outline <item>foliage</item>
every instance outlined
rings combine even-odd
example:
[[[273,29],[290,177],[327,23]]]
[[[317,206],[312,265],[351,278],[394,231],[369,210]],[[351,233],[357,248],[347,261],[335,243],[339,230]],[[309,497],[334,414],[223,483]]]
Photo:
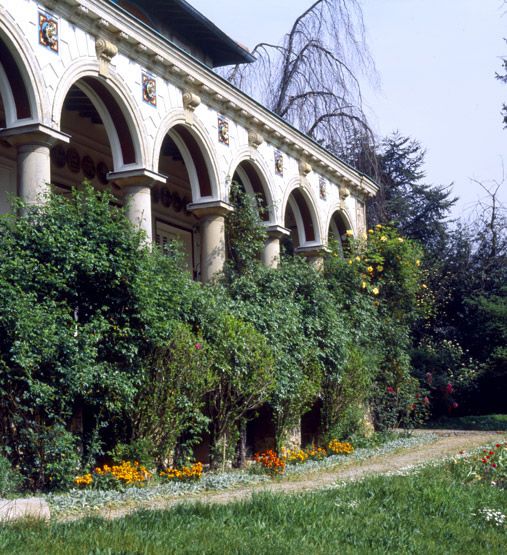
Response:
[[[0,497],[4,498],[17,493],[22,489],[23,479],[20,473],[12,467],[10,461],[4,456],[0,455]]]
[[[74,478],[74,483],[81,487],[86,487],[90,486],[99,489],[119,489],[133,486],[140,487],[146,484],[152,477],[152,473],[137,461],[123,461],[115,465],[109,465],[105,464],[101,467],[97,467],[91,472]]]
[[[234,206],[234,210],[226,215],[226,231],[228,260],[226,271],[232,273],[229,277],[230,281],[234,274],[240,275],[248,272],[260,259],[267,235],[265,228],[260,223],[260,215],[266,208],[262,207],[260,199],[247,194],[238,182],[232,182],[229,193],[229,201]]]
[[[106,437],[120,436],[125,429],[125,416],[131,414],[142,377],[143,361],[152,348],[170,338],[173,323],[186,308],[195,294],[195,286],[179,268],[176,261],[146,248],[143,236],[132,228],[122,211],[111,205],[112,197],[85,186],[82,191],[74,190],[69,200],[57,195],[50,195],[44,205],[25,207],[21,217],[7,216],[0,218],[0,400],[2,442],[9,458],[29,479],[29,485],[34,488],[63,486],[65,471],[57,469],[59,465],[79,466],[79,455],[86,462],[99,454]],[[75,433],[74,439],[69,435],[68,428]]]
[[[399,425],[411,426],[423,418],[425,411],[416,382],[411,377],[409,351],[411,346],[410,335],[411,326],[428,313],[431,305],[421,265],[422,251],[416,243],[400,236],[395,228],[378,224],[375,228],[369,229],[366,237],[355,240],[350,236],[348,243],[348,260],[341,260],[336,251],[332,255],[326,270],[329,281],[337,299],[339,291],[356,305],[348,310],[357,331],[362,330],[354,338],[354,348],[349,345],[348,352],[349,360],[345,367],[347,371],[336,383],[335,388],[327,386],[327,394],[333,391],[335,399],[329,405],[335,409],[329,429],[340,437],[347,436],[336,410],[340,399],[345,405],[340,408],[345,417],[349,434],[356,432],[361,422],[361,408],[370,405],[377,429],[385,429]],[[364,396],[360,397],[353,397],[356,391],[362,391]],[[328,414],[333,415],[333,410],[328,410]],[[390,390],[395,392],[394,396],[389,394]]]
[[[108,520],[89,519],[63,523],[18,523],[5,528],[2,537],[2,548],[6,553],[63,555],[70,552],[87,553],[93,550],[159,553],[186,553],[191,551],[221,553],[226,545],[228,551],[241,554],[270,551],[285,553],[369,553],[440,553],[443,545],[451,553],[468,553],[472,544],[478,546],[477,551],[499,554],[505,552],[505,528],[486,521],[481,512],[486,508],[507,514],[506,491],[476,483],[465,484],[454,476],[447,464],[391,476],[375,476],[339,485],[328,490],[287,496],[271,493],[256,495],[250,500],[222,505],[202,504],[188,504],[162,511],[140,511],[122,519]],[[202,484],[189,484],[196,488]]]
[[[224,465],[227,458],[227,445],[235,447],[234,434],[237,427],[248,412],[259,407],[267,401],[274,386],[274,359],[267,338],[259,333],[252,325],[226,312],[216,312],[214,316],[202,329],[203,335],[210,346],[213,354],[211,368],[214,378],[214,384],[206,396],[207,413],[211,419],[212,447],[212,464],[216,465],[221,461]]]
[[[450,187],[424,184],[425,175],[424,170],[425,151],[419,142],[397,132],[385,138],[377,148],[369,143],[360,143],[354,155],[358,167],[366,173],[375,177],[379,187],[379,191],[375,198],[370,201],[368,207],[368,218],[370,225],[383,224],[394,224],[401,235],[419,242],[430,255],[435,255],[445,242],[449,212],[458,199],[451,196]]]
[[[263,452],[254,454],[254,459],[255,463],[256,463],[270,475],[275,476],[283,474],[285,470],[286,463],[274,450],[268,450]]]
[[[458,478],[466,482],[478,482],[488,486],[493,486],[502,489],[507,489],[507,443],[501,442],[482,450],[471,456],[463,456],[455,458],[453,468],[454,472]]]
[[[179,449],[192,447],[209,422],[202,412],[205,394],[212,389],[215,377],[212,375],[209,348],[200,338],[195,336],[188,327],[182,324],[176,324],[170,340],[153,349],[144,361],[144,370],[135,403],[136,411],[131,417],[133,442],[143,441],[145,445],[149,443],[149,453],[160,467],[165,461],[174,456],[176,447],[179,441]],[[183,446],[181,438],[185,438]]]
[[[201,479],[203,472],[203,467],[202,463],[198,462],[191,465],[185,466],[180,469],[172,467],[164,468],[159,474],[160,477],[168,481],[174,480],[181,481],[197,481]]]

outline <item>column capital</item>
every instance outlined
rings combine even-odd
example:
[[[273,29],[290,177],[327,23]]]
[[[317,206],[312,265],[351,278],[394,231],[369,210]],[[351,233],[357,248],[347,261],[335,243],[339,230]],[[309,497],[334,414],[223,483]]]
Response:
[[[290,230],[280,225],[265,223],[265,228],[269,238],[277,239],[281,239],[282,237],[286,237],[290,235]]]
[[[107,177],[108,181],[115,181],[120,187],[138,186],[151,187],[158,183],[166,183],[167,177],[165,176],[145,168],[136,168],[115,172],[108,172]]]
[[[192,203],[187,206],[187,210],[193,212],[197,217],[214,216],[224,216],[234,210],[233,206],[230,204],[220,200],[213,200],[209,201]]]
[[[307,245],[295,248],[295,253],[308,257],[320,257],[330,253],[330,249],[326,246],[321,244],[314,245]]]
[[[0,132],[0,137],[8,142],[13,146],[20,147],[27,145],[31,145],[44,146],[50,148],[58,141],[66,143],[70,143],[70,136],[57,130],[40,123],[37,123],[7,128]]]

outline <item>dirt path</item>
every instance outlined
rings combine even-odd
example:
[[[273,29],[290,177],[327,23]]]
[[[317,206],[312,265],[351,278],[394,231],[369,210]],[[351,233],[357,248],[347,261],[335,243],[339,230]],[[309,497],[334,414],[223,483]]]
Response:
[[[224,504],[236,501],[250,499],[254,493],[264,492],[283,493],[287,494],[314,491],[330,487],[338,481],[358,479],[371,474],[384,474],[401,470],[416,465],[431,461],[437,461],[460,452],[470,450],[482,445],[499,441],[504,439],[505,434],[493,432],[453,431],[431,430],[439,436],[433,443],[423,445],[397,452],[379,456],[362,461],[353,462],[345,466],[331,470],[318,471],[300,476],[293,477],[289,480],[284,480],[225,491],[190,494],[183,499],[181,497],[157,499],[137,504],[131,507],[108,508],[93,514],[109,519],[116,519],[141,509],[157,510],[169,508],[179,504],[200,502],[205,503]]]

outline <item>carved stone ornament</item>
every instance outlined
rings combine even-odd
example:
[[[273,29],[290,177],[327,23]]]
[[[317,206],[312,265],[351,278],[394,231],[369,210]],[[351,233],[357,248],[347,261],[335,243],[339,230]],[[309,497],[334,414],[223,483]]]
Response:
[[[262,136],[258,133],[255,131],[251,130],[248,134],[248,141],[250,146],[254,148],[257,148],[262,144],[264,140]]]
[[[299,170],[301,175],[306,176],[312,171],[312,166],[308,163],[305,161],[301,161],[299,165]]]
[[[118,49],[116,45],[102,38],[96,39],[96,49],[97,57],[99,61],[99,74],[104,77],[109,77],[109,66],[111,61],[118,53]]]
[[[218,115],[218,139],[221,144],[228,146],[230,145],[229,124],[228,120],[222,115]]]
[[[201,98],[196,94],[189,91],[185,91],[182,97],[184,109],[193,112],[201,103]]]
[[[275,151],[275,157],[274,155],[275,161],[275,171],[276,175],[283,176],[284,162],[283,158],[283,154],[279,151]]]
[[[326,180],[324,177],[320,176],[319,181],[319,193],[321,200],[327,200],[327,185]]]

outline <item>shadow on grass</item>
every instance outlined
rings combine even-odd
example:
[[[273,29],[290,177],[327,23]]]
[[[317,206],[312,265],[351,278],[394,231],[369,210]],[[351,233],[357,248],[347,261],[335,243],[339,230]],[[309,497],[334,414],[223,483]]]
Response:
[[[431,421],[426,424],[426,427],[432,429],[470,430],[485,431],[507,431],[507,415],[492,414],[494,415],[469,416],[457,417],[443,417],[437,420]]]

